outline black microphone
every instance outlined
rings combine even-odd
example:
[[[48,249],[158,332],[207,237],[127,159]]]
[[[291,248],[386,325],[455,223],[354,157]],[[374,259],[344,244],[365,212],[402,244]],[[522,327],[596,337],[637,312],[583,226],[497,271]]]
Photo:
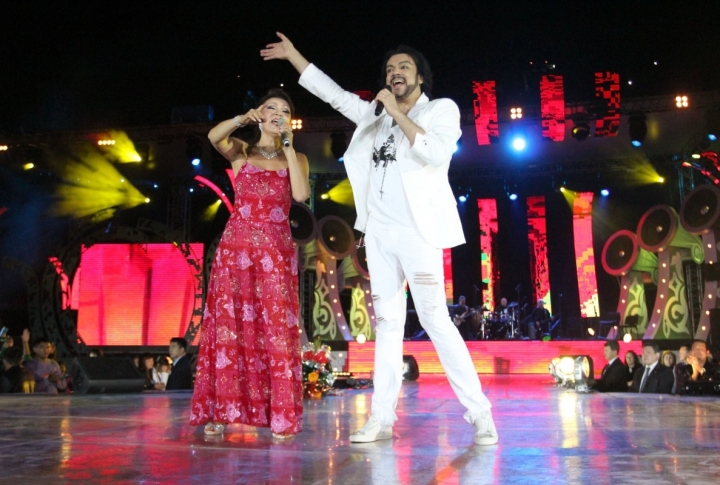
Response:
[[[384,108],[383,102],[377,101],[377,104],[375,110],[375,116],[379,116],[382,112]],[[385,85],[384,89],[386,89],[392,93],[392,87],[389,85]]]
[[[281,137],[282,143],[284,147],[290,147],[291,143],[287,133],[285,132],[281,132]],[[280,117],[277,121],[277,125],[280,129],[285,122],[285,119]]]

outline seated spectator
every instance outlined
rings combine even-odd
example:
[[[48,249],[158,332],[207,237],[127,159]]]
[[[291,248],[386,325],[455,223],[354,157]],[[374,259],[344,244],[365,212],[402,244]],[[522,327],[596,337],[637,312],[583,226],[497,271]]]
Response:
[[[669,350],[667,350],[662,353],[661,361],[663,365],[673,370],[677,363],[677,359],[675,353]]]
[[[635,375],[630,392],[670,394],[672,391],[674,383],[674,375],[672,369],[663,365],[660,361],[661,352],[659,346],[655,343],[651,341],[644,341],[642,355],[644,366],[642,370]]]
[[[155,357],[155,364],[152,373],[153,388],[157,390],[164,390],[170,374],[171,365],[172,361],[169,357],[164,355]]]
[[[35,381],[33,374],[23,367],[23,352],[21,348],[17,347],[4,348],[2,359],[4,371],[0,377],[0,393],[34,393]]]
[[[154,365],[154,359],[150,353],[146,353],[138,357],[138,369],[145,378],[145,389],[154,389],[153,375]]]
[[[50,341],[44,338],[39,338],[35,342],[32,348],[35,355],[33,359],[26,362],[25,368],[34,374],[35,381],[35,393],[45,393],[56,394],[67,389],[67,382],[66,378],[57,362],[49,358],[49,356],[54,347]]]
[[[179,390],[192,389],[193,385],[192,366],[186,354],[187,346],[187,341],[183,338],[177,337],[171,339],[169,347],[169,353],[173,361],[172,369],[165,388],[167,390]]]
[[[686,364],[687,362],[686,360],[689,353],[689,347],[686,345],[681,345],[678,351],[678,360],[677,364]]]
[[[591,388],[600,392],[627,392],[628,388],[627,384],[628,370],[627,368],[618,357],[619,351],[619,345],[617,341],[613,340],[607,340],[604,346],[604,356],[608,362],[606,366],[602,369],[601,378],[592,384]]]
[[[701,340],[695,340],[692,345],[689,353],[687,357],[687,364],[680,364],[676,367],[677,387],[678,394],[714,394],[713,386],[720,383],[720,366],[708,360],[708,353],[707,344]]]
[[[634,351],[630,350],[625,355],[625,364],[628,369],[628,379],[627,386],[629,390],[631,387],[636,374],[638,374],[638,372],[642,372],[642,366],[637,355]]]

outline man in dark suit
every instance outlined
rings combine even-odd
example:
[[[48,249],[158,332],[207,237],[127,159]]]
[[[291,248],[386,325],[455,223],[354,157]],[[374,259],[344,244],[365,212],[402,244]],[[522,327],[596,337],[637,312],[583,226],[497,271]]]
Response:
[[[600,392],[627,392],[627,381],[628,369],[618,357],[619,351],[619,345],[617,341],[613,340],[607,340],[604,346],[604,355],[608,363],[603,369],[600,380],[595,381],[591,388]]]
[[[169,347],[169,354],[173,361],[173,366],[165,388],[167,390],[184,390],[193,388],[193,381],[191,364],[186,354],[187,346],[187,341],[183,338],[177,337],[171,339]]]
[[[635,374],[631,388],[631,392],[646,393],[654,393],[671,394],[674,382],[674,377],[673,370],[665,366],[659,362],[661,354],[659,346],[655,343],[651,341],[643,341],[643,352],[642,350],[644,368]]]
[[[687,364],[678,364],[675,371],[677,377],[676,390],[678,394],[689,394],[693,395],[712,394],[717,394],[716,386],[720,383],[720,366],[709,359],[710,355],[705,341],[701,340],[695,340],[692,344],[691,348],[686,360]]]

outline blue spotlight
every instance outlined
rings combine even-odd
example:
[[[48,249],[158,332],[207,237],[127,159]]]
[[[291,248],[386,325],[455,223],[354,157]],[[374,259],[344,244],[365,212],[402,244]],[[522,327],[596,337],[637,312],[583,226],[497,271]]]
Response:
[[[717,140],[717,136],[718,135],[710,133],[712,134],[708,134],[708,139],[711,141],[715,141]]]
[[[510,194],[509,195],[509,199],[513,201],[517,200],[518,196],[516,193],[512,193]]]
[[[198,158],[194,158],[193,160],[192,158],[191,164],[194,166],[199,166],[201,162],[202,161]]]
[[[467,196],[465,195],[460,195],[458,198],[459,202],[463,203],[467,201]]]
[[[635,147],[640,147],[642,144],[643,143],[637,140],[634,140],[630,143]]]
[[[600,192],[600,193],[602,196],[607,197],[609,194],[610,193],[609,190],[605,189],[602,189]]]
[[[512,145],[513,149],[517,151],[521,151],[525,149],[526,147],[526,141],[523,137],[517,136],[512,141]]]

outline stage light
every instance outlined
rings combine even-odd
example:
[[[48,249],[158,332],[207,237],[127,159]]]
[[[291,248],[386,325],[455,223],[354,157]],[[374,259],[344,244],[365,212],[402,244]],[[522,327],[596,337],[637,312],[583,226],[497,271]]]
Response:
[[[460,195],[458,198],[459,202],[463,203],[467,201],[467,196],[465,195]]]
[[[347,134],[343,131],[336,131],[331,134],[331,151],[336,160],[341,163],[344,162],[344,154],[347,149]]]
[[[291,129],[294,130],[299,130],[303,128],[303,123],[302,119],[292,119],[291,122]]]
[[[573,138],[579,141],[583,141],[589,137],[590,133],[590,128],[588,124],[584,123],[580,123],[575,125],[572,129],[571,133]]]
[[[97,144],[100,146],[111,146],[116,144],[116,141],[111,139],[100,139],[102,140],[98,140]]]
[[[509,199],[513,201],[517,200],[518,196],[516,193],[512,193],[509,195]]]
[[[322,194],[321,195],[321,199],[326,200],[329,198],[329,194],[328,193],[324,193]]]
[[[518,107],[514,107],[510,109],[510,113],[511,119],[515,120],[516,119],[521,119],[523,115],[522,108]]]
[[[590,326],[587,330],[589,335],[591,336],[595,336],[595,330],[591,327]]]
[[[720,130],[720,108],[715,108],[713,109],[708,109],[705,113],[705,117],[707,134],[707,138],[711,141],[716,141],[718,137]]]
[[[689,106],[688,101],[688,97],[684,95],[677,95],[675,99],[676,107],[679,108],[686,108]]]
[[[150,203],[151,200],[149,200],[151,199],[146,197],[145,199],[145,203]]]
[[[659,176],[657,179],[657,182],[660,183],[664,183],[665,180],[664,177]]]
[[[579,392],[589,392],[589,382],[593,375],[593,362],[591,357],[584,355],[580,356],[562,356],[552,359],[549,367],[551,375],[555,378],[556,383]]]
[[[693,152],[691,156],[694,159],[699,159],[701,158],[701,154],[698,152]]]
[[[626,333],[623,337],[623,342],[625,343],[629,343],[632,341],[632,337],[630,333]]]
[[[186,139],[186,156],[192,165],[196,167],[200,165],[203,152],[203,148],[202,143],[200,139],[196,137],[191,137]]]
[[[602,189],[600,192],[601,195],[605,197],[607,197],[609,194],[610,193],[608,189]]]
[[[0,151],[7,151],[9,147],[7,146],[9,145],[0,145]]]
[[[519,136],[516,136],[512,141],[512,145],[513,149],[517,151],[521,151],[525,149],[526,147],[526,143],[525,139]]]
[[[562,187],[560,187],[560,192],[564,192],[563,193],[566,191],[565,187],[560,186]]]
[[[647,128],[644,115],[632,115],[629,120],[629,133],[632,145],[636,147],[640,147],[643,143],[647,134]]]
[[[121,163],[136,163],[142,160],[136,148],[134,143],[124,131],[112,130],[108,132],[100,134],[97,143],[107,157]]]
[[[575,389],[578,392],[589,392],[589,382],[593,375],[593,360],[588,356],[576,356],[575,361],[574,379]]]
[[[358,344],[363,344],[365,343],[367,339],[365,335],[361,333],[357,335],[356,340]]]
[[[27,163],[23,165],[23,169],[27,171],[32,169],[35,167],[34,163],[30,162]]]

